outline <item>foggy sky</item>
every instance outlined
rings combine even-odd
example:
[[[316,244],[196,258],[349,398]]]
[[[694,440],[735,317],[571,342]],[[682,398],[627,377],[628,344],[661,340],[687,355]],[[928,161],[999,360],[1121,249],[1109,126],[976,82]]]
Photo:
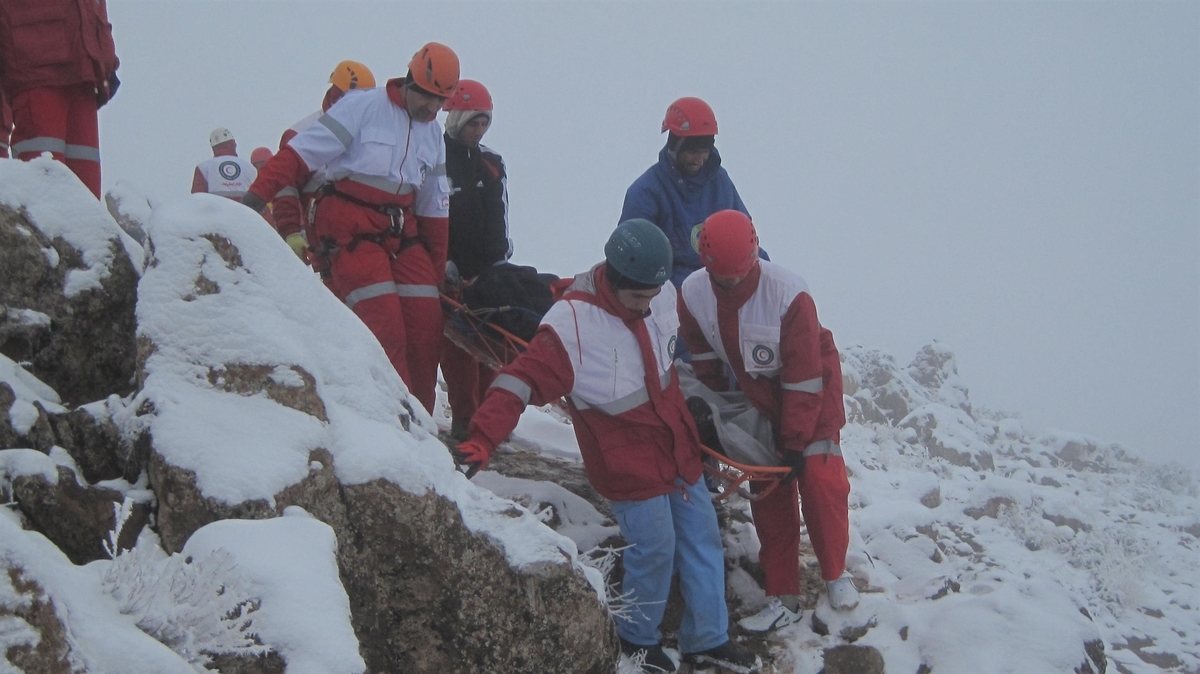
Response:
[[[121,179],[161,200],[187,194],[194,165],[209,156],[207,133],[218,125],[232,129],[244,157],[257,145],[276,146],[281,131],[318,107],[333,65],[346,57],[367,63],[379,79],[403,76],[408,57],[426,40],[445,42],[460,54],[464,74],[489,86],[497,109],[484,143],[504,155],[508,170],[514,261],[565,276],[599,260],[629,184],[658,157],[664,108],[681,95],[701,96],[718,117],[717,146],[771,256],[807,278],[822,320],[841,345],[859,343],[888,351],[906,365],[921,346],[935,338],[952,348],[975,403],[1019,414],[1031,428],[1054,427],[1120,443],[1142,456],[1200,466],[1200,4],[1193,2],[632,3],[618,2],[189,2],[108,0],[124,84],[100,115],[105,187]]]

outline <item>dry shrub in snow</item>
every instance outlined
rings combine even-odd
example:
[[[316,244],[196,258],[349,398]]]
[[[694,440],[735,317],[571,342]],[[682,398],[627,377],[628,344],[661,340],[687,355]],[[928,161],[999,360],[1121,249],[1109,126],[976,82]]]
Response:
[[[114,506],[118,522],[106,546],[113,561],[103,575],[104,589],[118,601],[122,613],[133,616],[140,629],[169,647],[190,663],[197,671],[204,672],[213,654],[256,655],[268,653],[269,648],[256,643],[251,613],[258,607],[238,573],[235,561],[226,551],[219,549],[203,559],[185,558],[179,554],[165,555],[157,546],[141,541],[130,550],[116,549],[116,539],[132,508],[132,501],[127,498],[124,504]]]

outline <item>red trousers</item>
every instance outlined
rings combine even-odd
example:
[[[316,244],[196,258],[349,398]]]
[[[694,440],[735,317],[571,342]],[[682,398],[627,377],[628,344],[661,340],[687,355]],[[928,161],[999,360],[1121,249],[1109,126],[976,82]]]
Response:
[[[475,360],[472,356],[455,345],[449,339],[443,339],[441,353],[441,369],[447,385],[447,399],[451,409],[453,418],[461,423],[471,418],[481,403],[496,374],[491,368]]]
[[[801,504],[808,533],[820,566],[822,578],[827,581],[836,579],[843,573],[849,540],[848,511],[849,486],[844,460],[839,455],[819,454],[806,458],[803,484],[798,488],[795,480],[780,486],[761,500],[750,502],[756,532],[760,542],[760,562],[766,578],[766,595],[800,594],[799,552],[800,546],[800,516]]]
[[[25,90],[12,98],[12,110],[14,127],[11,139],[11,153],[21,160],[33,159],[48,151],[57,160],[66,164],[99,199],[101,191],[101,170],[99,149],[96,93],[94,84],[87,83],[66,87],[50,87]]]
[[[337,198],[325,198],[320,202],[315,220],[318,233],[338,241],[339,249],[330,256],[328,286],[337,297],[348,305],[378,339],[391,363],[411,392],[429,412],[433,410],[443,326],[443,318],[437,287],[442,275],[434,273],[431,259],[425,247],[416,243],[400,249],[398,240],[393,239],[382,244],[364,240],[352,243],[350,233],[360,233],[377,220],[378,213]]]

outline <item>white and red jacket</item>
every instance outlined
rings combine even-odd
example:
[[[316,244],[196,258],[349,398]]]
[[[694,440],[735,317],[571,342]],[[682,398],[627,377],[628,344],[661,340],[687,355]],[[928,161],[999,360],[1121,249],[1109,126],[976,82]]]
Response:
[[[435,269],[444,269],[448,238],[449,183],[445,174],[445,151],[440,124],[435,120],[421,122],[413,120],[406,110],[401,88],[404,81],[393,79],[385,87],[348,92],[313,124],[295,135],[261,170],[259,177],[250,190],[265,202],[271,202],[284,187],[302,188],[310,181],[314,170],[324,167],[327,180],[339,191],[355,199],[378,206],[399,206],[405,211],[405,233],[419,234],[430,253]]]
[[[754,406],[773,423],[780,449],[800,451],[808,455],[819,453],[840,453],[839,434],[845,423],[840,360],[831,332],[820,325],[814,303],[803,278],[770,261],[760,260],[748,277],[729,291],[714,284],[704,268],[692,273],[682,284],[679,310],[682,336],[693,354],[693,365],[700,380],[716,391],[728,388],[724,365],[731,366],[738,383]]]
[[[638,314],[620,305],[605,278],[602,264],[577,277],[565,296],[550,309],[526,351],[499,374],[469,426],[472,440],[482,440],[492,449],[507,438],[527,404],[542,405],[566,396],[589,481],[603,497],[615,501],[644,500],[676,490],[677,477],[692,485],[702,474],[698,432],[684,400],[673,363],[678,324],[675,292],[662,292],[652,300],[648,314]]]
[[[248,160],[238,157],[233,150],[217,149],[215,156],[197,165],[193,178],[192,193],[208,193],[240,201],[256,178],[258,172]]]
[[[289,185],[277,192],[272,203],[275,227],[281,236],[286,239],[289,235],[308,230],[309,223],[307,210],[318,188],[325,183],[324,170],[319,168],[314,172],[308,182],[301,187]],[[294,124],[282,133],[279,149],[283,149],[291,139],[317,122],[319,118],[325,114],[326,110],[317,110]]]

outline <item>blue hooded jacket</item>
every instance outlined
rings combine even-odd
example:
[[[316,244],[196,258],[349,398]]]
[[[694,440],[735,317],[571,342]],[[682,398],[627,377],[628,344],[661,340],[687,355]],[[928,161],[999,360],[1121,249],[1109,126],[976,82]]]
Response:
[[[733,209],[749,214],[727,172],[722,166],[719,153],[713,148],[706,163],[695,177],[685,177],[676,168],[666,146],[660,151],[658,162],[645,171],[627,190],[619,223],[634,218],[643,218],[654,223],[662,229],[671,242],[674,260],[671,281],[678,289],[689,274],[702,267],[697,248],[699,229],[707,217],[720,210]]]

